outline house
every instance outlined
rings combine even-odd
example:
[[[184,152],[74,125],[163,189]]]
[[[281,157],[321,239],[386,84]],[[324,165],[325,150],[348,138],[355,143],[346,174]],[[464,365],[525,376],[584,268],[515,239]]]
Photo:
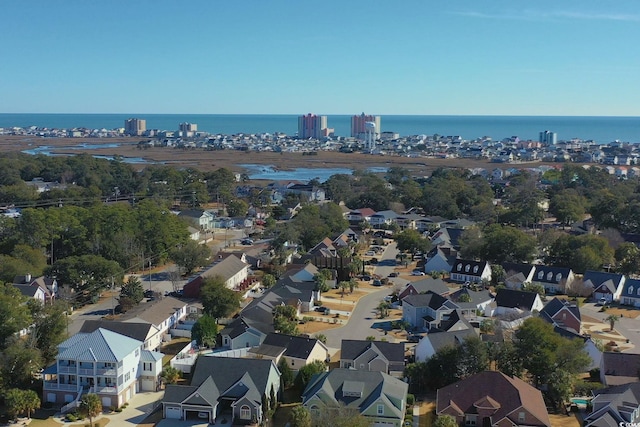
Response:
[[[484,312],[487,307],[493,302],[494,298],[488,290],[475,291],[465,286],[446,296],[457,305],[464,316],[474,316],[479,311]]]
[[[428,291],[424,294],[410,295],[403,299],[402,310],[403,314],[402,319],[410,324],[413,328],[420,329],[429,329],[438,325],[443,314],[448,313],[457,308],[456,304],[444,297],[432,291]]]
[[[269,312],[268,317],[268,322],[263,322],[242,316],[242,315],[234,319],[224,328],[219,332],[217,340],[219,345],[232,350],[234,349],[254,347],[260,345],[264,340],[268,334],[274,332],[272,321],[272,316]]]
[[[544,400],[540,391],[516,377],[510,377],[498,371],[484,371],[460,381],[437,390],[436,407],[436,416],[449,415],[454,417],[459,425],[470,426],[496,427],[511,426],[527,426],[552,427]]]
[[[401,230],[410,229],[418,229],[418,224],[425,218],[421,215],[414,213],[408,213],[406,214],[402,214],[397,216],[395,220],[396,224],[398,225]]]
[[[408,282],[406,286],[397,297],[401,301],[409,295],[413,295],[422,294],[431,291],[437,294],[444,296],[450,292],[450,290],[446,284],[442,279],[434,279],[429,277],[413,282]]]
[[[216,217],[212,212],[200,209],[194,209],[192,210],[186,210],[178,212],[178,216],[186,220],[195,228],[201,230],[210,230],[214,229],[214,221]]]
[[[404,344],[379,341],[357,340],[351,340],[345,339],[341,341],[340,368],[347,368],[361,370],[376,371],[383,372],[392,376],[402,378],[404,374],[405,358]]]
[[[37,278],[33,278],[30,273],[25,275],[19,275],[14,277],[13,282],[13,286],[15,287],[25,296],[36,299],[44,303],[52,303],[55,299],[58,293],[58,285],[56,279],[41,276]]]
[[[158,328],[151,323],[143,322],[121,322],[116,320],[98,319],[90,319],[84,321],[80,329],[79,333],[91,333],[100,328],[114,332],[128,337],[143,342],[143,349],[148,350],[158,351],[162,342],[162,337]]]
[[[450,279],[454,281],[466,283],[466,282],[473,283],[480,283],[491,280],[491,269],[488,262],[484,261],[480,261],[457,259],[453,264],[450,273]]]
[[[577,334],[581,334],[581,314],[578,306],[574,303],[556,298],[552,298],[540,311],[540,317],[557,327],[565,329]]]
[[[123,322],[136,323],[145,322],[154,325],[161,337],[164,337],[168,332],[170,328],[186,317],[187,313],[187,303],[172,297],[163,297],[163,298],[140,304],[131,309],[121,316],[119,320]]]
[[[386,211],[381,211],[374,214],[369,218],[369,222],[373,228],[381,228],[390,225],[395,222],[398,215],[392,210],[384,210]]]
[[[284,357],[292,370],[297,371],[304,366],[318,360],[324,362],[330,359],[329,351],[325,344],[316,339],[302,336],[295,336],[276,333],[269,333],[260,345],[249,350],[247,357],[260,358],[273,360],[277,366]]]
[[[193,368],[190,385],[167,385],[162,402],[162,418],[187,420],[202,418],[202,414],[206,414],[205,420],[209,423],[226,419],[232,425],[261,424],[268,409],[263,407],[263,400],[279,399],[280,393],[280,373],[272,360],[217,357],[200,357]]]
[[[626,425],[631,425],[637,423],[640,417],[640,383],[630,383],[594,391],[594,397],[591,401],[592,411],[584,417],[584,427],[604,427]]]
[[[619,300],[621,304],[626,305],[630,305],[636,307],[640,307],[640,279],[627,279],[624,284],[621,292],[619,296]]]
[[[508,263],[506,262],[501,264],[502,267],[505,273],[505,287],[512,289],[521,289],[524,283],[532,283],[535,272],[535,265],[529,264]]]
[[[452,252],[447,248],[440,246],[436,246],[428,255],[427,263],[425,263],[424,270],[425,273],[438,272],[450,272],[452,268],[453,259],[456,257],[449,255]]]
[[[536,265],[533,279],[530,283],[544,287],[545,291],[550,294],[565,293],[567,288],[574,280],[574,273],[570,268],[562,267],[556,267],[540,265]]]
[[[337,368],[325,373],[313,377],[302,394],[302,403],[311,413],[312,418],[317,416],[327,408],[335,408],[342,404],[348,408],[356,410],[370,421],[371,425],[376,426],[401,427],[403,422],[406,409],[406,399],[408,388],[408,384],[383,372]]]
[[[600,382],[607,386],[612,386],[636,382],[640,381],[638,374],[640,367],[640,354],[613,352],[605,352],[602,353],[600,369]]]
[[[217,261],[213,265],[184,285],[183,289],[185,298],[199,298],[200,294],[200,288],[206,278],[219,277],[224,283],[227,288],[237,290],[241,287],[241,284],[246,283],[249,273],[249,265],[236,256],[232,255]]]
[[[489,313],[485,312],[485,315],[490,316],[499,316],[514,313],[540,311],[544,306],[540,297],[536,292],[530,292],[503,288],[498,290],[495,298],[496,308],[488,307],[487,311],[491,310],[493,312]]]
[[[459,346],[469,337],[477,337],[478,335],[472,326],[457,309],[447,315],[443,323],[441,328],[431,331],[419,340],[414,350],[415,361],[426,361],[441,349],[448,346]]]
[[[132,396],[141,391],[156,391],[159,383],[159,376],[162,369],[162,354],[142,349],[142,342],[105,329],[100,328],[90,333],[78,333],[59,345],[56,364],[44,371],[43,401],[59,405],[64,404],[63,412],[77,408],[81,396],[86,393],[94,393],[99,396],[104,407],[114,406],[119,407],[130,400]]]
[[[353,224],[358,224],[364,221],[369,222],[371,216],[375,214],[374,210],[370,208],[362,208],[360,209],[352,210],[346,215],[346,219]]]
[[[593,290],[593,296],[596,301],[605,300],[609,303],[619,300],[622,292],[626,277],[622,274],[594,271],[587,270],[583,276],[583,286]]]

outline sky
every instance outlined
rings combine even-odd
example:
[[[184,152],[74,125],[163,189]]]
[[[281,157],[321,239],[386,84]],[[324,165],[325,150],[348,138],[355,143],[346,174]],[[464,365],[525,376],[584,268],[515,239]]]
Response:
[[[450,0],[446,1],[424,0],[191,0],[0,0],[0,113],[115,113],[238,114],[348,114],[481,115],[640,116],[640,1],[636,0]]]

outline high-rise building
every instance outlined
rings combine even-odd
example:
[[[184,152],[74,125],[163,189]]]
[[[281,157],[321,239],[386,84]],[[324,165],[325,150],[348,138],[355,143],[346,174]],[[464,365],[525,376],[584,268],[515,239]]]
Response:
[[[125,120],[124,126],[126,135],[130,135],[135,136],[142,135],[146,130],[146,119],[131,118]]]
[[[380,116],[366,115],[364,112],[360,115],[356,115],[352,116],[351,123],[351,137],[353,137],[364,140],[367,133],[367,122],[374,123],[375,125],[376,139],[379,139],[381,131],[380,120]]]
[[[327,116],[319,116],[312,113],[298,117],[298,137],[305,139],[311,138],[318,139],[328,136],[333,133],[333,129],[327,127]]]
[[[555,145],[557,142],[557,135],[555,132],[551,132],[551,131],[546,130],[539,133],[539,142],[543,144],[550,145]]]
[[[184,123],[180,123],[179,128],[180,131],[185,132],[197,132],[197,124],[185,122]]]

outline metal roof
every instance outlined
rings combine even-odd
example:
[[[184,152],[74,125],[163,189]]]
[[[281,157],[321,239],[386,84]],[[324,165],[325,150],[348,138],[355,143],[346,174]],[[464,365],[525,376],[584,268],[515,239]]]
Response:
[[[59,346],[60,351],[57,357],[59,359],[83,361],[121,361],[137,348],[141,347],[142,342],[101,328],[89,334],[78,334],[63,343]]]

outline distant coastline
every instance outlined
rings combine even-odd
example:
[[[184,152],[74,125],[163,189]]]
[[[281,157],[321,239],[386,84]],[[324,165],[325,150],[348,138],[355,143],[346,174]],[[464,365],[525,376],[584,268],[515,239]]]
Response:
[[[576,138],[583,140],[591,140],[599,144],[606,144],[615,140],[634,143],[640,143],[640,117],[588,116],[453,116],[381,115],[381,131],[393,131],[401,136],[418,135],[432,135],[459,136],[467,141],[487,136],[497,141],[517,135],[521,139],[537,140],[539,132],[549,130],[558,134],[558,140],[569,140]],[[110,129],[122,127],[125,119],[132,117],[144,118],[147,122],[147,129],[177,130],[179,123],[186,122],[196,123],[199,130],[215,134],[233,135],[241,133],[254,134],[278,132],[293,136],[297,131],[297,115],[245,115],[223,114],[61,114],[48,113],[36,114],[4,113],[0,115],[0,128],[34,126],[39,127],[73,129],[71,128]],[[332,115],[328,114],[328,125],[335,129],[336,136],[349,136],[351,115]]]

